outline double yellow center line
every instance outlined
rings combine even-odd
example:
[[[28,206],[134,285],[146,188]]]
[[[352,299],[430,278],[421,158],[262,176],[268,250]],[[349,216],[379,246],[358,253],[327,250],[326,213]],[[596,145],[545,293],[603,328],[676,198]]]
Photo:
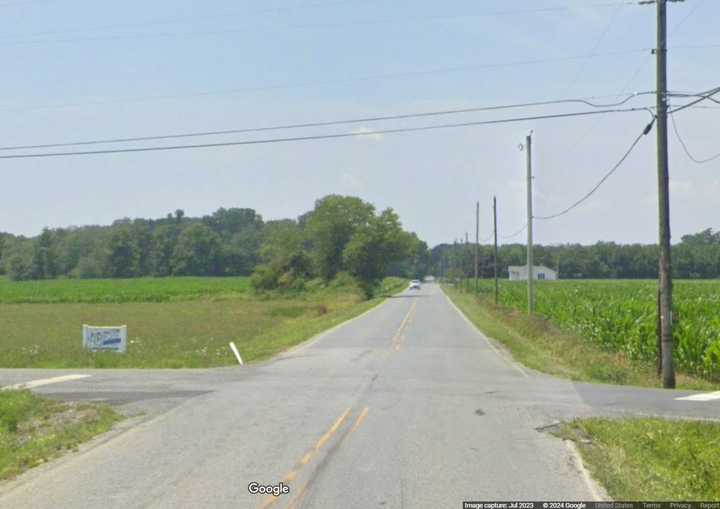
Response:
[[[392,340],[392,345],[395,351],[399,351],[403,338],[404,338],[403,333],[413,316],[415,311],[417,302],[413,302],[413,303],[408,312],[405,316]]]
[[[312,460],[322,448],[333,436],[347,419],[351,412],[351,406],[340,415],[329,429],[321,436],[313,447],[303,455],[303,456],[291,471],[282,478],[282,482],[289,484],[296,479],[301,469],[312,461]],[[365,418],[370,410],[366,406],[356,418],[353,424],[344,435],[339,443],[342,444],[348,437],[352,433],[358,428]],[[295,508],[305,493],[308,485],[307,481],[295,494],[293,498],[288,505],[288,509]],[[265,500],[260,509],[266,509],[273,505],[280,497],[270,495]]]
[[[302,468],[311,463],[313,459],[341,427],[351,413],[352,407],[349,407],[339,416],[328,430],[321,436],[313,447],[304,454],[291,471],[282,478],[282,482],[290,484],[296,480]],[[413,302],[392,339],[392,350],[399,351],[404,338],[403,334],[415,313],[417,302]],[[342,445],[348,438],[362,423],[368,414],[369,410],[368,407],[364,407],[355,420],[339,441],[337,445]],[[307,491],[308,482],[306,482],[297,490],[287,506],[288,509],[295,508],[299,503]],[[280,497],[270,495],[265,500],[260,509],[267,509],[273,505]]]

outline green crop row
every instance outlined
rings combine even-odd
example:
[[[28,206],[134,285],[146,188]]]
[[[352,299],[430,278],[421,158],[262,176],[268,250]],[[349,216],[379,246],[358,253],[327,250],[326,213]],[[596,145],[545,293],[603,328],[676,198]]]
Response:
[[[205,277],[140,278],[128,279],[87,279],[83,280],[61,279],[12,282],[5,278],[0,277],[0,304],[45,303],[119,303],[142,302],[165,302],[244,294],[250,292],[250,279],[246,277],[211,278]]]
[[[644,280],[584,280],[580,281],[538,281],[536,288],[536,312],[561,328],[575,333],[609,351],[621,352],[630,359],[651,362],[656,359],[656,282]],[[715,378],[720,377],[720,281],[675,281],[674,290],[673,315],[676,363],[687,372]],[[527,287],[525,282],[501,281],[500,286],[500,304],[522,310],[527,308]],[[493,281],[483,280],[479,282],[479,292],[486,294],[493,293]],[[466,281],[466,288],[470,289],[475,286]]]

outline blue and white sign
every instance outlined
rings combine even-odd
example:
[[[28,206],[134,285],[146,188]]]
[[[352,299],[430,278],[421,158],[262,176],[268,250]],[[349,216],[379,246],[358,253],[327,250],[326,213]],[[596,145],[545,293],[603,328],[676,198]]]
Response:
[[[127,325],[112,327],[99,327],[87,325],[83,325],[83,345],[85,349],[92,351],[110,351],[120,353],[127,353]]]

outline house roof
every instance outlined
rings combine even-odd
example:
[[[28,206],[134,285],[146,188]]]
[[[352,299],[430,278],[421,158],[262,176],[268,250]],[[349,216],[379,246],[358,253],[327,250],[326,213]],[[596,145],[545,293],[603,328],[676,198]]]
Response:
[[[539,269],[547,271],[556,272],[555,270],[542,265],[535,265],[532,267],[536,270]],[[519,270],[524,269],[528,266],[524,265],[520,265],[522,266],[508,266],[508,270]]]

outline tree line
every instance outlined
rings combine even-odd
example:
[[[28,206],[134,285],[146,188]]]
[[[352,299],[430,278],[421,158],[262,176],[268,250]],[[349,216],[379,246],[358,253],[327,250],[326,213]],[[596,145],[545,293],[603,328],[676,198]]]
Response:
[[[343,272],[352,274],[370,288],[385,275],[419,278],[429,274],[471,277],[474,272],[474,246],[470,244],[441,244],[431,250],[414,234],[404,230],[396,213],[391,208],[379,212],[370,204],[356,197],[330,195],[316,201],[314,209],[294,219],[266,221],[255,210],[248,208],[221,208],[208,216],[187,217],[181,209],[158,219],[120,219],[107,226],[91,226],[45,229],[36,238],[0,233],[0,272],[15,280],[58,278],[115,278],[183,276],[252,276],[257,288],[299,288],[310,278],[330,279]],[[657,278],[658,250],[657,245],[598,243],[591,245],[571,244],[535,247],[535,263],[558,270],[562,278]],[[707,229],[698,233],[684,236],[672,249],[674,276],[682,278],[720,278],[720,232]],[[523,244],[508,244],[499,247],[498,268],[500,277],[507,277],[507,266],[525,264],[526,249]],[[480,277],[493,277],[493,246],[484,245],[479,248]]]
[[[421,277],[427,273],[431,261],[427,245],[414,234],[404,231],[397,215],[391,208],[377,213],[372,205],[354,197],[331,195],[317,201],[314,209],[295,219],[265,221],[255,210],[248,208],[220,208],[212,214],[201,217],[187,217],[181,209],[160,219],[120,219],[107,226],[90,226],[44,229],[40,235],[31,238],[0,233],[0,272],[15,280],[59,278],[115,278],[185,276],[233,276],[254,274],[253,281],[259,288],[298,287],[308,278],[321,277],[328,280],[341,272],[348,272],[365,282],[368,289],[385,275]]]
[[[602,279],[606,278],[637,279],[657,278],[659,253],[658,245],[634,244],[619,244],[612,242],[599,242],[592,245],[569,244],[550,246],[536,245],[534,251],[534,263],[557,270],[562,279]],[[682,236],[681,242],[672,246],[673,275],[678,278],[707,279],[720,277],[720,233],[707,228],[699,233]],[[432,249],[432,265],[434,273],[452,277],[472,277],[474,273],[474,244],[440,244]],[[526,261],[526,246],[522,244],[506,244],[498,248],[498,275],[502,278],[508,278],[508,267],[514,265],[524,265]],[[484,245],[479,248],[479,276],[486,278],[493,277],[493,246]]]

